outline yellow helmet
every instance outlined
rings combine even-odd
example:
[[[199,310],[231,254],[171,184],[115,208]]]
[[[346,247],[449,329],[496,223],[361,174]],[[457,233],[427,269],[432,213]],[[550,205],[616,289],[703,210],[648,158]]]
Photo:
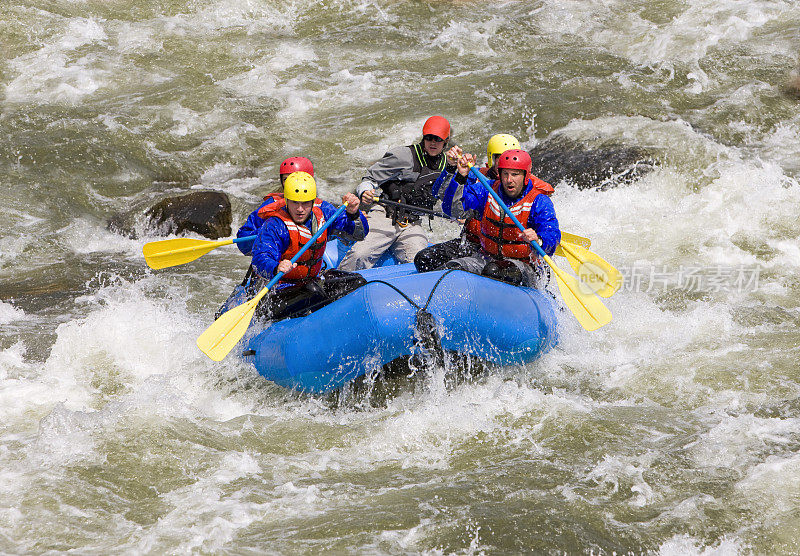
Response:
[[[314,200],[317,196],[316,183],[313,177],[308,172],[298,171],[290,174],[286,179],[284,183],[284,199],[301,202]]]
[[[520,143],[514,136],[507,134],[496,134],[490,138],[487,148],[488,166],[490,167],[494,165],[494,157],[501,154],[507,150],[514,149],[520,149]]]

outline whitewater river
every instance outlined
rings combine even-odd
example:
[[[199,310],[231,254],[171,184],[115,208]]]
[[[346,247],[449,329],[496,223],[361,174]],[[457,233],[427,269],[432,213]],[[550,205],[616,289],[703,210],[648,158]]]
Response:
[[[800,552],[800,97],[788,90],[800,58],[800,4],[789,0],[555,0],[484,2],[403,0],[1,0],[0,16],[0,553],[223,553],[501,554],[520,553],[790,554]],[[140,254],[152,231],[134,240],[106,230],[109,216],[168,194],[214,188],[231,196],[235,227],[276,183],[277,165],[289,154],[313,159],[322,197],[333,200],[355,187],[365,169],[388,148],[416,140],[424,118],[436,113],[450,118],[456,142],[482,157],[490,134],[513,133],[529,148],[552,136],[566,137],[592,149],[608,142],[646,148],[659,163],[653,173],[603,191],[559,183],[553,198],[563,230],[592,238],[592,249],[626,273],[626,284],[607,304],[615,316],[612,324],[589,334],[564,313],[559,347],[531,365],[453,379],[440,368],[428,368],[387,393],[336,399],[291,395],[233,357],[214,364],[194,344],[248,264],[234,247],[221,248],[188,265],[152,272]],[[453,238],[459,228],[435,221],[433,239]]]

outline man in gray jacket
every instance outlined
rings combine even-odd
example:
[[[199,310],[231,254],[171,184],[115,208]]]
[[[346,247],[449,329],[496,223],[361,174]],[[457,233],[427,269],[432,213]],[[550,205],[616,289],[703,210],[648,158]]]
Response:
[[[404,263],[413,261],[415,255],[429,244],[419,214],[399,208],[387,208],[375,202],[381,197],[389,200],[431,210],[437,201],[430,188],[448,164],[451,175],[455,169],[455,160],[449,160],[443,152],[450,136],[450,123],[442,116],[433,116],[427,119],[422,129],[423,139],[418,143],[390,150],[378,161],[369,168],[356,192],[365,208],[369,206],[367,216],[370,230],[365,239],[356,243],[339,264],[339,269],[349,271],[371,268],[385,252],[391,249],[399,262]]]

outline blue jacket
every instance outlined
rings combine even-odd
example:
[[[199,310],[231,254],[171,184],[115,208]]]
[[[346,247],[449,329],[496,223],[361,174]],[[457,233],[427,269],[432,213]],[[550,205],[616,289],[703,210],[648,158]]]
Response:
[[[539,194],[535,199],[527,222],[521,222],[527,228],[532,228],[542,240],[542,248],[551,257],[561,238],[561,234],[552,201],[547,195]],[[464,210],[474,210],[478,215],[482,215],[489,195],[486,189],[477,179],[467,180],[461,201]],[[510,208],[519,198],[511,200],[505,193],[501,186],[498,193],[501,200]],[[521,196],[528,194],[533,187],[533,182],[529,179]],[[493,187],[498,184],[498,180],[494,180],[489,184]]]
[[[252,264],[259,275],[266,279],[272,278],[276,273],[276,268],[280,261],[284,259],[283,255],[290,245],[290,235],[284,222],[277,215],[267,219],[260,227],[252,249]],[[338,216],[328,228],[328,232],[350,240],[358,241],[364,238],[369,230],[366,218],[360,210],[357,219],[352,220],[346,212]],[[326,201],[322,201],[320,207],[326,220],[330,219],[338,208]]]
[[[241,226],[237,233],[237,238],[245,237],[257,234],[264,223],[264,219],[258,216],[258,213],[260,209],[274,202],[273,198],[267,198],[260,206],[249,215],[244,225]],[[245,255],[251,255],[255,240],[244,242],[236,244],[239,250]]]

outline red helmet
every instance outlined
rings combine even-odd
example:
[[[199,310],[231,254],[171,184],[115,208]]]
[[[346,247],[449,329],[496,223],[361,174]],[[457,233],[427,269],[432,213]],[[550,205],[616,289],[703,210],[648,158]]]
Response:
[[[526,180],[530,178],[532,166],[532,159],[527,151],[520,149],[511,149],[503,152],[497,160],[496,166],[498,173],[503,169],[513,169],[524,170],[526,173],[525,178]]]
[[[279,171],[280,175],[288,174],[299,171],[303,171],[306,172],[312,176],[314,176],[314,171],[313,166],[310,160],[304,157],[294,156],[296,157],[290,157],[286,159],[281,163]]]
[[[434,135],[446,141],[450,135],[450,124],[448,120],[440,116],[432,116],[426,120],[423,126],[422,131],[423,136],[428,135]]]

